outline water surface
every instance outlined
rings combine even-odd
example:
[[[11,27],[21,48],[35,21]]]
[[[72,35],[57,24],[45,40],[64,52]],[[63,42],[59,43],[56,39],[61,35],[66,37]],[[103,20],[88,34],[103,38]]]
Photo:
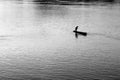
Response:
[[[3,80],[92,80],[96,79],[105,80],[119,80],[120,78],[120,25],[119,20],[120,22],[120,6],[115,4],[110,4],[102,6],[98,5],[83,6],[73,5],[72,6],[68,5],[47,5],[37,4],[33,2],[21,1],[17,1],[0,1],[0,79]],[[75,26],[79,26],[79,31],[83,31],[88,32],[87,38],[83,36],[79,35],[77,39],[72,31],[74,30]]]

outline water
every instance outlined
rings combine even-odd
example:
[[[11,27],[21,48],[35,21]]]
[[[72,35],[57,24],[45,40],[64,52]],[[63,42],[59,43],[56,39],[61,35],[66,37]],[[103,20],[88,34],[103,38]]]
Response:
[[[120,18],[120,6],[115,4],[106,5],[102,6],[98,5],[82,6],[74,5],[70,6],[66,5],[45,5],[37,4],[33,2],[21,1],[17,1],[0,1],[0,80],[92,80],[96,79],[103,80],[120,80],[120,22],[119,24]],[[84,31],[89,33],[86,37],[79,35],[77,39],[72,31],[74,30],[75,26],[79,26],[79,31]]]

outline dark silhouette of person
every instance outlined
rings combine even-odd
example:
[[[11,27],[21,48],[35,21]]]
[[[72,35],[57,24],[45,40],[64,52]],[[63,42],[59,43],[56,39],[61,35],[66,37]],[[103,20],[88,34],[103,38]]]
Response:
[[[75,29],[76,32],[79,26],[76,26]]]

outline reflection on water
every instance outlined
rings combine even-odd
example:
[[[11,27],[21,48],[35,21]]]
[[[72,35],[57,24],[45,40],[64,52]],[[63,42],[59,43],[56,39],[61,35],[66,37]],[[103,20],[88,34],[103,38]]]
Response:
[[[26,0],[22,1],[18,1],[12,0],[14,1],[0,1],[0,58],[0,80],[98,80],[120,80],[120,53],[119,55],[120,49],[119,37],[120,31],[120,25],[119,21],[120,15],[120,6],[116,5],[98,6],[100,5],[81,6],[71,5],[73,6],[67,5],[47,5],[35,4]],[[78,25],[79,27],[78,31],[88,32],[88,34],[86,37],[78,35],[77,40],[73,32],[74,28]]]
[[[41,14],[43,18],[44,17],[48,17],[52,16],[63,17],[66,15],[67,15],[67,8],[65,6],[53,5],[39,5],[35,8],[39,11],[40,11],[38,15]]]

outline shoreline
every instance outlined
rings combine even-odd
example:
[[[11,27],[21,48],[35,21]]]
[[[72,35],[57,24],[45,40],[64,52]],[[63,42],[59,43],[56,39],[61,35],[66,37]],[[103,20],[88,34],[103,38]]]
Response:
[[[87,5],[85,6],[94,5],[101,5],[102,6],[110,4],[110,5],[119,4],[120,4],[120,3],[116,3],[104,2],[35,2],[36,4],[40,4],[53,5]]]

